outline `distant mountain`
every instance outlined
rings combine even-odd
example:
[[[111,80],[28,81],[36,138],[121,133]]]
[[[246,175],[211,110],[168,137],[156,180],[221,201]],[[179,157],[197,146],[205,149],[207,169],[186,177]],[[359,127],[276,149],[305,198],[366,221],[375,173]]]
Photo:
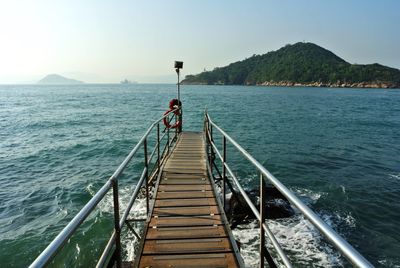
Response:
[[[245,60],[236,62],[224,67],[216,68],[212,71],[203,72],[199,74],[186,76],[182,83],[185,84],[210,84],[233,85],[300,86],[319,86],[342,87],[366,87],[389,88],[400,88],[400,70],[384,66],[376,63],[367,65],[351,64],[340,58],[330,51],[312,43],[305,43],[299,42],[262,55],[255,55]]]
[[[67,78],[57,74],[50,74],[37,82],[40,84],[59,84],[57,85],[64,84],[81,84],[84,82],[73,79]]]

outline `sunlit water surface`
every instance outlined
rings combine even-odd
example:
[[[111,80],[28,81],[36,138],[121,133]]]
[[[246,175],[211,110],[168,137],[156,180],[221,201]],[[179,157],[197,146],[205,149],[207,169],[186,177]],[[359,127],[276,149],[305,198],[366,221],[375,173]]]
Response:
[[[352,89],[250,87],[239,86],[182,86],[185,130],[201,130],[204,109],[207,108],[212,118],[268,169],[377,267],[400,267],[400,157],[400,90],[370,89],[366,90]],[[0,262],[2,267],[25,267],[32,261],[105,182],[144,133],[147,127],[167,109],[169,99],[175,96],[175,85],[135,85],[28,86],[0,86]],[[291,218],[268,222],[296,266],[305,267],[339,267],[348,265],[299,213]],[[112,199],[109,195],[93,213],[56,259],[52,266],[93,266],[113,229]],[[258,233],[255,222],[239,226],[234,232],[243,245],[242,251],[247,267],[257,266]],[[258,174],[230,147],[229,159],[235,166],[234,170],[247,189],[257,188]],[[138,160],[121,180],[121,204],[126,205],[142,167]],[[145,214],[143,204],[135,204],[132,214]],[[135,255],[132,244],[124,254],[126,259],[132,259]],[[124,243],[129,244],[128,235],[124,235]]]

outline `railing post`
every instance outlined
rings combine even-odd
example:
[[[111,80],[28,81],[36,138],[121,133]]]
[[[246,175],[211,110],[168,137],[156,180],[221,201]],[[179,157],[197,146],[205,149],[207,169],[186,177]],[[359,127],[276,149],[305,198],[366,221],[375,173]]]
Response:
[[[147,137],[146,137],[143,144],[144,146],[144,156],[145,172],[145,178],[146,196],[146,214],[150,213],[149,212],[149,197],[148,172],[148,162],[147,141]]]
[[[208,124],[209,130],[210,136],[209,134],[210,150],[210,157],[209,155],[210,163],[210,169],[212,175],[213,173],[213,166],[214,162],[213,149],[211,145],[211,144],[213,141],[212,125]]]
[[[262,268],[264,267],[265,241],[265,233],[263,228],[263,224],[265,221],[265,182],[263,176],[264,175],[260,172],[260,221],[260,266],[258,267]]]
[[[158,171],[157,173],[161,172],[160,171],[160,125],[161,124],[157,123],[157,159],[158,167]]]
[[[205,116],[204,125],[204,129],[206,141],[206,152],[209,164],[210,164],[210,169],[211,167],[210,156],[210,149],[209,134],[208,136],[209,132],[209,126],[207,116]]]
[[[222,168],[223,174],[222,182],[222,186],[223,204],[223,208],[225,211],[225,207],[226,185],[226,169],[225,165],[226,161],[226,138],[227,137],[223,136],[223,164]]]
[[[175,127],[175,135],[174,139],[176,139],[178,134],[179,128],[178,126],[176,129]],[[177,123],[179,119],[179,116],[177,115],[175,115],[175,123]]]
[[[171,129],[167,128],[167,154],[169,154],[170,148],[169,149],[170,145],[170,130]],[[167,120],[169,119],[168,117]]]
[[[180,124],[178,132],[181,133],[182,131],[183,123],[182,119],[183,121],[183,110],[181,105],[180,108],[180,112],[178,117],[179,117]]]
[[[115,240],[116,246],[115,255],[116,253],[116,260],[117,268],[121,268],[121,245],[120,234],[121,232],[119,223],[120,219],[119,214],[119,201],[118,186],[118,182],[116,178],[114,178],[112,186],[113,188],[113,193],[114,213],[114,225],[116,236]]]

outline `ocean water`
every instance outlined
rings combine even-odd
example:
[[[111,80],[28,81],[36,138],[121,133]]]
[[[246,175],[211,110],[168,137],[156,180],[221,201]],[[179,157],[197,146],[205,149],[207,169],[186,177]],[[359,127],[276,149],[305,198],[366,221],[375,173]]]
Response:
[[[259,161],[377,267],[400,267],[400,113],[400,90],[368,89],[289,88],[231,86],[183,86],[184,130],[201,130],[204,109],[207,108],[212,118]],[[106,181],[144,133],[146,128],[167,109],[169,99],[175,97],[175,85],[135,85],[32,86],[28,85],[0,86],[0,262],[2,267],[26,267],[45,247]],[[319,234],[299,213],[292,218],[269,221],[269,225],[297,267],[348,267],[347,262],[336,253]],[[112,230],[112,200],[109,195],[91,215],[52,263],[53,267],[90,266],[95,263]],[[242,251],[247,267],[257,266],[257,231],[253,228],[257,223],[239,225],[234,232],[243,245]],[[228,157],[241,181],[248,190],[257,187],[258,177],[254,170],[230,147]],[[137,180],[142,164],[134,161],[121,180],[121,202],[123,207]],[[143,203],[138,202],[131,213],[144,215]],[[134,245],[129,244],[129,250],[124,253],[127,260],[134,257]],[[124,237],[124,243],[128,244],[128,237]]]

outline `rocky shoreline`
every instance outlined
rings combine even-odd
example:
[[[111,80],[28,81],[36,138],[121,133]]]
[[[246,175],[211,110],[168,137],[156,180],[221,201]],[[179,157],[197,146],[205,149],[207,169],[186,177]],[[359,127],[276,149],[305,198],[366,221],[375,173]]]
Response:
[[[281,81],[277,82],[271,81],[268,81],[261,83],[255,85],[262,86],[268,86],[291,87],[321,87],[344,88],[378,88],[389,89],[400,88],[400,84],[389,83],[381,82],[377,82],[369,83],[371,82],[350,83],[342,82],[338,81],[337,83],[327,83],[317,82],[303,83],[299,83],[287,81]]]
[[[266,81],[266,82],[254,84],[250,83],[245,84],[248,86],[263,86],[286,87],[319,87],[342,88],[371,88],[394,89],[400,89],[400,84],[393,83],[379,82],[373,82],[347,83],[338,82],[336,83],[326,83],[318,82],[302,83],[286,81],[281,81],[277,82],[271,81]],[[208,85],[210,84],[200,82],[196,83],[197,82],[187,82],[183,81],[182,84],[187,85]],[[212,84],[210,85],[226,85],[220,82]]]

